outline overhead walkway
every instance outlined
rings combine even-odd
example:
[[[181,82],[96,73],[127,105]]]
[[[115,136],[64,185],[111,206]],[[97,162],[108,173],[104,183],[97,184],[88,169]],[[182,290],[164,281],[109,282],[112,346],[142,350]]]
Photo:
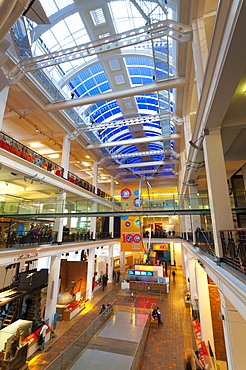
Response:
[[[206,214],[210,213],[209,201],[207,197],[191,197],[171,196],[158,199],[146,199],[143,197],[134,199],[134,209],[127,207],[127,200],[123,201],[118,201],[101,204],[95,198],[87,199],[75,198],[59,201],[55,199],[41,201],[36,199],[32,200],[16,200],[10,199],[0,203],[0,217],[6,218],[29,219],[35,218],[36,220],[65,217],[79,217],[118,216],[127,216],[167,215],[198,214]]]

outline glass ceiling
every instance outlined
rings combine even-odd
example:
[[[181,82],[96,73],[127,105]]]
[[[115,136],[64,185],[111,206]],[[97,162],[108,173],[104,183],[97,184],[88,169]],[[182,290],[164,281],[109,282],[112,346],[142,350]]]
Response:
[[[84,136],[95,142],[109,142],[133,139],[133,132],[130,126],[111,127],[107,124],[112,121],[119,121],[133,115],[138,117],[165,112],[174,111],[175,98],[172,90],[166,92],[141,94],[130,98],[125,101],[117,99],[117,90],[150,84],[161,79],[175,77],[177,73],[175,64],[176,44],[170,37],[164,36],[158,38],[122,48],[110,53],[95,54],[82,58],[46,68],[42,72],[48,76],[59,89],[65,99],[76,98],[102,94],[106,92],[116,91],[116,99],[72,109],[88,124],[94,124],[105,123],[105,127],[87,133],[83,131]],[[51,22],[51,25],[38,25],[26,19],[28,31],[33,42],[31,46],[32,55],[36,56],[84,44],[88,42],[167,19],[175,19],[175,13],[173,8],[161,7],[159,2],[152,0],[143,1],[141,0],[107,1],[99,3],[95,0],[88,2],[82,2],[78,5],[72,0],[39,0]],[[157,121],[156,122],[139,124],[138,129],[142,137],[151,137],[167,133],[174,133],[175,127],[171,125],[169,120]],[[136,144],[127,146],[123,145],[105,149],[110,154],[124,154],[136,152],[136,157],[114,159],[118,164],[143,162],[144,158],[137,154],[140,150]],[[148,151],[154,150],[175,149],[175,141],[147,143]],[[164,160],[165,154],[151,155],[152,161]],[[130,169],[133,171],[144,170],[144,166]],[[173,169],[174,165],[168,165],[168,168]],[[162,172],[163,176],[170,173]],[[152,168],[146,166],[146,170]]]

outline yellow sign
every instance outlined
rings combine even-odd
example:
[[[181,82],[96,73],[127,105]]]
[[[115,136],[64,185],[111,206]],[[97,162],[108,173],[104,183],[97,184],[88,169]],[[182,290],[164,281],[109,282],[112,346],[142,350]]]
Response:
[[[160,244],[153,244],[152,248],[154,251],[158,251],[158,250],[162,251],[166,250],[170,250],[170,243],[164,243]]]

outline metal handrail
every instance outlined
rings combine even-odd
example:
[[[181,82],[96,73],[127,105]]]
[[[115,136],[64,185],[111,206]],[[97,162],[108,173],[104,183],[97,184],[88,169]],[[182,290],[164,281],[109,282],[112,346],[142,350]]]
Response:
[[[100,320],[102,316],[106,316],[102,314],[100,314],[88,327],[83,333],[82,333],[62,352],[47,366],[46,366],[44,370],[49,369],[52,365],[54,363],[58,360],[56,359],[62,358],[62,357],[66,351],[68,351],[73,345],[74,347],[75,342],[79,340],[83,335],[86,335],[86,332],[90,330],[94,326],[95,322]],[[109,305],[111,306],[107,307],[108,316],[106,317],[111,317],[113,312],[114,312],[112,309],[115,304],[115,302],[118,300],[116,299]],[[88,343],[85,344],[83,348],[81,348],[81,353],[83,349],[89,342],[88,340]],[[105,323],[105,321],[104,321],[101,326],[102,327]],[[99,330],[98,328],[97,332]],[[95,332],[93,331],[92,329],[92,332]],[[94,337],[95,333],[93,335]],[[111,312],[111,316],[110,314]]]

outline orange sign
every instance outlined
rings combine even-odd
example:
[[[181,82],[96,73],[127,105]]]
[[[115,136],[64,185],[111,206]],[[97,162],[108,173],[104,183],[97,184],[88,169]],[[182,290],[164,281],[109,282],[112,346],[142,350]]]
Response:
[[[140,217],[136,216],[121,216],[121,251],[143,251],[142,243],[141,228],[141,221]],[[141,200],[139,197],[139,191],[137,185],[130,185],[121,189],[121,193],[122,209],[126,211],[137,211],[141,206]]]

